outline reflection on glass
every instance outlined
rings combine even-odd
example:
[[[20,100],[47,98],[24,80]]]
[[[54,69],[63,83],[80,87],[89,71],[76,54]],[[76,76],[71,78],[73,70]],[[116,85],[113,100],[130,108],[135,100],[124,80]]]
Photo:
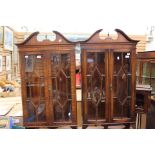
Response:
[[[151,85],[152,89],[152,93],[155,92],[155,86],[154,82],[155,78],[155,63],[150,61],[146,61],[148,62],[144,62],[143,65],[143,69],[142,74],[143,72],[142,79],[142,84],[147,85]]]
[[[25,76],[26,86],[26,92],[27,100],[26,98],[27,103],[28,115],[27,121],[30,122],[41,122],[46,120],[45,113],[45,89],[44,80],[43,63],[43,57],[40,55],[28,55],[26,56],[25,57],[25,66],[26,64],[25,72],[26,78]]]
[[[143,73],[143,77],[150,77],[150,63],[148,62],[144,63],[143,64],[143,72],[142,70]]]
[[[137,61],[136,68],[136,84],[139,84],[140,83],[139,79],[140,75],[139,69],[140,71],[140,63],[141,62]]]
[[[152,62],[151,65],[151,82],[152,92],[154,95],[155,91],[155,62]]]
[[[29,122],[39,122],[40,121],[41,122],[46,120],[45,113],[45,102],[43,102],[43,101],[36,105],[33,105],[33,103],[31,101],[27,100],[28,114],[29,116],[27,120]]]
[[[153,63],[151,63],[151,70],[152,68],[151,73],[151,77],[154,78],[155,78],[155,62]]]
[[[143,77],[142,80],[142,84],[146,85],[150,85],[150,77]]]
[[[52,80],[52,96],[54,111],[54,121],[58,122],[65,121],[71,121],[71,114],[72,109],[71,105],[72,101],[71,92],[71,82],[70,63],[70,55],[68,54],[52,54],[51,56]]]
[[[26,63],[25,68],[25,72],[33,72],[34,70],[35,56],[33,55],[29,55],[31,56],[25,56],[25,65]]]
[[[142,74],[143,72],[142,79],[142,84],[146,85],[150,85],[151,84],[150,77],[151,74],[149,73],[151,73],[150,70],[151,65],[150,62],[145,62],[144,64],[143,62],[143,67]]]
[[[121,103],[120,102],[118,99],[113,99],[114,104],[113,102],[114,106],[114,112],[113,110],[114,116],[113,114],[114,118],[127,117],[131,116],[130,115],[130,99],[128,98],[126,98],[123,104]]]

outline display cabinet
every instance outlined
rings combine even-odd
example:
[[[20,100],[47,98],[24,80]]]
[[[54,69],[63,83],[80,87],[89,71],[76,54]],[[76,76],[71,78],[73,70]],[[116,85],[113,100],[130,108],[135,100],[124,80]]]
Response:
[[[137,73],[136,71],[137,75],[137,84],[150,85],[151,85],[152,89],[151,95],[155,95],[155,51],[146,51],[144,52],[138,52],[137,55]]]
[[[22,86],[22,97],[24,126],[28,128],[33,128],[46,127],[53,128],[67,125],[73,128],[77,128],[77,117],[76,96],[75,67],[75,45],[73,42],[69,41],[62,35],[58,32],[54,31],[56,37],[55,40],[49,40],[47,35],[42,35],[37,32],[34,33],[23,42],[24,43],[17,44],[19,50],[20,60],[20,66]]]
[[[130,128],[130,124],[135,123],[135,105],[136,71],[136,48],[137,40],[133,40],[126,35],[125,33],[118,29],[116,29],[117,35],[117,39],[112,39],[109,35],[104,40],[99,37],[100,30],[94,33],[88,40],[81,42],[81,46],[82,58],[81,60],[82,64],[82,99],[83,121],[83,128],[90,126],[88,125],[103,126],[106,128],[111,125],[115,125],[124,124],[126,128]]]

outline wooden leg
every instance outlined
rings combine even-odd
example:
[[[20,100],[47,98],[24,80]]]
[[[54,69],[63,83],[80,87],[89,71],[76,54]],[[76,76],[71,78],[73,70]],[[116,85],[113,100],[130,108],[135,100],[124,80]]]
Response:
[[[88,126],[89,125],[82,125],[82,129],[86,129]]]
[[[104,125],[104,129],[108,129],[108,125]]]
[[[130,129],[130,124],[129,123],[127,124],[123,124],[125,125],[124,129]]]
[[[48,129],[58,129],[58,127],[48,127]]]
[[[77,129],[77,126],[71,126],[72,129]]]
[[[25,129],[58,129],[60,127],[53,126],[55,127],[49,126],[51,127],[46,127],[42,126],[44,127],[25,127]]]
[[[25,129],[40,129],[37,127],[25,127]]]

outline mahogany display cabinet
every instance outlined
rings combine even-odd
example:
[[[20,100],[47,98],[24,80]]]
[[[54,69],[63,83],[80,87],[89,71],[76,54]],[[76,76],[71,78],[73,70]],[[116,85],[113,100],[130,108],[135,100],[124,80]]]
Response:
[[[34,33],[26,39],[23,43],[17,44],[19,50],[20,60],[20,65],[22,88],[22,93],[23,115],[23,120],[25,128],[39,128],[44,127],[55,128],[66,125],[76,129],[77,125],[77,113],[76,96],[75,67],[75,45],[73,42],[69,41],[62,35],[58,32],[54,31],[56,37],[54,41],[48,40],[46,35],[45,39],[41,41],[43,37],[37,32]]]
[[[136,71],[137,75],[137,84],[150,85],[151,85],[152,89],[151,95],[155,95],[155,51],[146,51],[144,52],[138,52],[137,55],[137,73]]]
[[[98,126],[104,126],[105,129],[112,125],[125,125],[125,128],[129,128],[132,123],[135,123],[135,107],[136,73],[136,48],[137,40],[133,40],[126,35],[125,33],[118,29],[116,29],[117,35],[117,39],[112,39],[108,34],[108,37],[102,40],[99,35],[102,30],[96,31],[88,40],[81,42],[81,51],[82,55],[81,59],[82,75],[82,96],[83,124],[83,128],[86,128],[91,125]]]

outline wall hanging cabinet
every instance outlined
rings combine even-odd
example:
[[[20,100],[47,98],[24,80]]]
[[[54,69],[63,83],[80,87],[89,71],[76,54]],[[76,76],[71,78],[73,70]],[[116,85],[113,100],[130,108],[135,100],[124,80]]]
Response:
[[[110,125],[114,125],[123,124],[128,128],[131,123],[135,123],[135,103],[136,69],[136,45],[138,41],[130,39],[125,33],[118,29],[116,29],[117,35],[118,35],[117,39],[113,39],[108,36],[106,39],[101,39],[99,36],[100,30],[93,34],[88,40],[81,42],[81,46],[82,58],[81,57],[82,65],[82,98],[83,120],[83,128],[93,125],[97,126],[100,125],[106,128]]]
[[[24,126],[28,128],[45,127],[58,127],[64,125],[68,125],[72,127],[72,128],[76,128],[77,124],[76,92],[75,71],[75,53],[74,51],[75,47],[74,43],[70,42],[63,36],[58,32],[54,31],[56,37],[54,41],[50,41],[46,36],[41,35],[37,32],[34,33],[23,42],[24,43],[17,44],[19,51],[20,56],[22,88],[22,96],[23,110]]]

